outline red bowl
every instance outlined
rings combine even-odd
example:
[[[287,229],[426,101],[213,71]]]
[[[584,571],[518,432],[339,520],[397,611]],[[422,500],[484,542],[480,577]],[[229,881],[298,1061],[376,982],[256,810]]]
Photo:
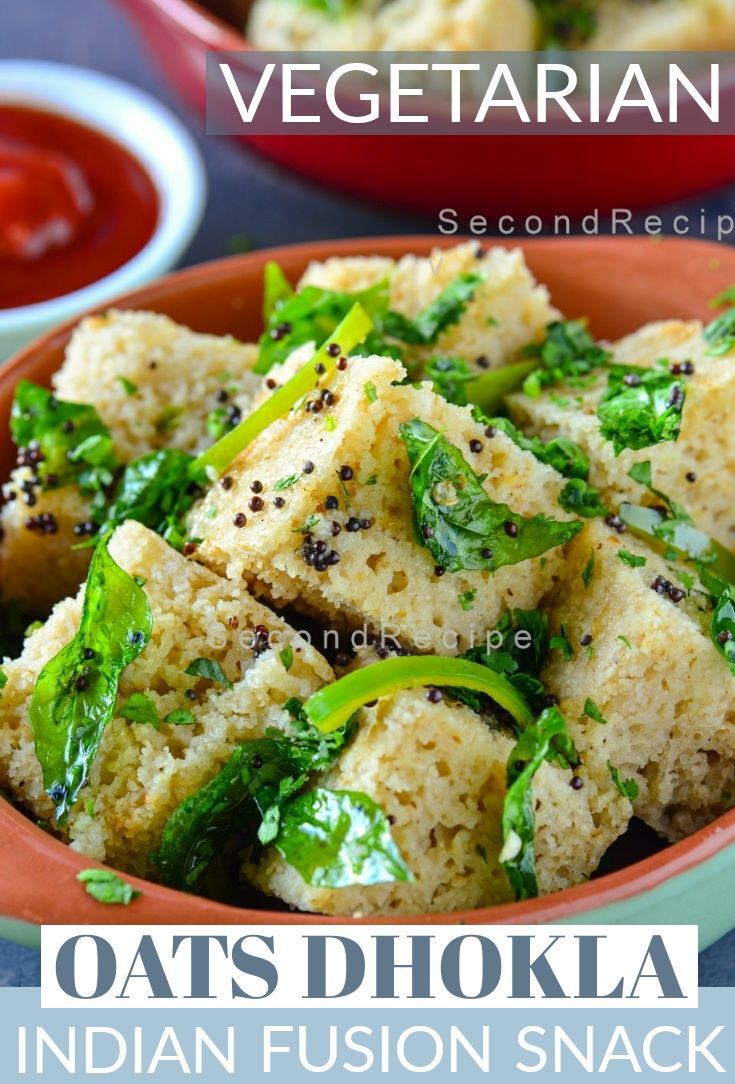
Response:
[[[599,208],[603,212],[620,206],[633,210],[683,198],[731,181],[735,176],[734,136],[536,136],[532,137],[434,136],[357,136],[251,136],[245,141],[268,157],[314,181],[374,201],[434,215],[450,205],[463,215],[566,214],[575,217]],[[217,18],[195,0],[116,0],[138,28],[160,70],[187,103],[203,114],[205,101],[205,61],[207,51],[240,51],[252,48],[234,27]]]
[[[544,239],[523,243],[524,254],[533,273],[550,287],[553,302],[570,316],[588,315],[594,335],[615,338],[633,331],[646,322],[662,318],[710,318],[709,299],[735,280],[735,250],[715,244],[674,239],[580,239]],[[415,923],[536,923],[572,920],[635,923],[699,922],[702,946],[712,943],[732,926],[732,910],[727,904],[735,892],[735,813],[734,809],[704,829],[653,856],[580,885],[538,899],[450,914],[391,917],[384,921]],[[361,921],[228,906],[126,876],[143,894],[129,907],[101,908],[74,879],[91,861],[58,841],[0,799],[0,917],[31,923],[259,923],[266,924]],[[219,261],[182,271],[112,303],[119,308],[159,311],[199,331],[235,335],[250,342],[260,332],[263,267],[268,259],[277,260],[294,282],[311,260],[364,253],[396,258],[408,252],[426,256],[436,242],[427,237],[400,237],[297,245]],[[70,323],[28,346],[0,371],[0,478],[12,468],[15,456],[7,425],[15,385],[23,378],[46,384],[61,363],[74,323]],[[19,933],[0,919],[0,936]]]

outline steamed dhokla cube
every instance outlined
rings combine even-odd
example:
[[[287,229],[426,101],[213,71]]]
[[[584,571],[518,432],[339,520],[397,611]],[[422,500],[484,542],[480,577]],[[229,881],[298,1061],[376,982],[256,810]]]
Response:
[[[10,479],[2,487],[2,501],[0,505],[0,601],[16,604],[31,617],[46,616],[54,603],[74,592],[86,576],[92,550],[83,545],[98,528],[91,520],[91,503],[74,484],[45,490],[35,482],[28,468],[19,468],[11,473]]]
[[[596,31],[586,44],[587,48],[598,51],[620,50],[631,51],[664,50],[726,50],[735,47],[735,6],[731,0],[658,0],[653,4],[642,5],[634,0],[602,0],[598,7]]]
[[[73,485],[43,492],[33,484],[29,468],[17,468],[2,489],[2,506],[0,510],[0,598],[18,601],[29,616],[45,615],[66,589],[75,590],[85,577],[90,558],[90,551],[73,549],[74,544],[83,541],[82,531],[89,517],[89,503]]]
[[[207,420],[213,412],[234,409],[236,417],[247,408],[261,381],[251,371],[257,356],[257,348],[228,336],[222,337],[196,333],[164,316],[148,312],[114,311],[82,320],[69,344],[64,362],[52,382],[59,399],[93,404],[110,430],[118,457],[123,463],[157,448],[172,447],[194,453],[212,442]]]
[[[514,897],[499,859],[502,847],[500,823],[506,786],[506,765],[515,742],[508,732],[456,702],[430,702],[425,691],[411,691],[380,701],[374,708],[363,710],[356,738],[318,785],[335,790],[356,790],[373,798],[391,819],[391,832],[413,875],[414,881],[343,889],[312,888],[270,847],[259,864],[247,863],[245,873],[261,889],[302,910],[347,915],[446,912],[506,902]],[[553,891],[581,881],[594,871],[608,846],[626,829],[632,807],[608,781],[605,800],[610,814],[599,824],[589,806],[590,789],[581,770],[582,785],[571,786],[572,771],[545,762],[534,778],[535,852],[541,893]]]
[[[406,348],[407,361],[427,360],[435,356],[459,357],[477,366],[478,375],[486,368],[502,365],[514,360],[525,345],[543,337],[546,326],[558,317],[545,286],[537,283],[526,265],[522,251],[494,247],[485,252],[474,243],[466,243],[450,249],[435,249],[428,258],[407,255],[396,261],[378,257],[331,258],[322,263],[312,263],[307,269],[299,285],[313,285],[346,292],[358,292],[387,279],[390,284],[390,307],[408,318],[415,317],[461,274],[469,272],[484,274],[485,280],[477,289],[458,322],[442,333],[435,345]]]
[[[562,571],[563,556],[560,548],[493,572],[478,570],[446,573],[414,533],[407,452],[398,428],[416,417],[445,433],[480,479],[488,497],[529,518],[543,513],[559,522],[570,519],[557,502],[564,479],[503,435],[474,421],[470,409],[450,405],[428,386],[401,385],[405,372],[395,360],[375,357],[352,359],[326,392],[323,410],[313,413],[308,403],[268,428],[233,464],[194,510],[188,526],[190,536],[200,538],[199,559],[230,579],[254,581],[276,604],[293,603],[317,612],[328,624],[368,629],[377,636],[396,637],[420,651],[454,654],[482,641],[508,607],[532,609]]]
[[[258,0],[253,4],[248,25],[248,34],[258,47],[269,50],[423,50],[532,50],[535,46],[537,25],[533,0],[395,0],[386,4],[380,0],[366,0],[336,14],[328,8],[313,5],[294,7],[286,0]]]
[[[547,440],[563,434],[577,442],[591,459],[590,480],[613,506],[625,499],[639,504],[647,491],[628,476],[634,464],[650,460],[654,486],[683,504],[702,529],[731,549],[735,543],[735,431],[729,417],[730,405],[735,395],[735,356],[710,357],[700,322],[669,321],[653,324],[617,342],[612,348],[614,362],[622,365],[650,368],[663,358],[678,372],[686,387],[679,439],[636,450],[625,449],[616,457],[612,443],[601,436],[597,408],[608,383],[604,372],[582,387],[554,386],[535,399],[520,391],[508,398],[511,418],[527,432]]]
[[[290,697],[305,698],[333,677],[327,662],[278,617],[252,599],[240,584],[233,584],[181,556],[154,533],[130,521],[117,530],[109,545],[109,553],[128,574],[142,577],[154,618],[151,641],[121,676],[117,712],[105,731],[90,777],[60,834],[82,853],[137,874],[157,876],[150,860],[168,816],[185,798],[215,776],[239,743],[262,735],[268,726],[282,726],[288,717],[281,706]],[[52,821],[53,807],[44,790],[28,718],[28,708],[37,677],[44,665],[72,639],[78,626],[82,596],[58,603],[45,625],[28,637],[21,658],[2,665],[8,679],[0,697],[0,781],[36,816]],[[188,710],[194,716],[192,724],[132,723],[118,713],[129,697],[138,692],[150,697],[162,721],[173,711]],[[197,657],[216,661],[233,685],[231,689],[184,673]],[[287,671],[278,653],[290,645],[293,660]]]
[[[164,446],[194,452],[210,443],[217,433],[216,422],[237,422],[262,382],[250,372],[257,350],[232,338],[197,334],[154,312],[113,312],[85,319],[72,336],[63,365],[52,381],[59,399],[92,404],[110,431],[117,460],[122,463]],[[6,503],[0,510],[0,596],[19,602],[29,612],[45,614],[57,600],[74,593],[86,575],[91,549],[72,550],[85,536],[83,526],[91,520],[90,502],[72,485],[46,490],[33,482],[30,470],[16,470],[4,488]]]
[[[735,678],[710,636],[711,617],[704,595],[688,588],[687,570],[677,569],[627,533],[620,535],[595,520],[568,547],[565,581],[549,604],[552,629],[565,635],[575,656],[568,662],[559,650],[541,678],[560,699],[560,706],[589,773],[599,781],[616,768],[622,780],[631,779],[640,791],[633,805],[638,816],[667,838],[675,841],[707,823],[731,805],[735,775]]]

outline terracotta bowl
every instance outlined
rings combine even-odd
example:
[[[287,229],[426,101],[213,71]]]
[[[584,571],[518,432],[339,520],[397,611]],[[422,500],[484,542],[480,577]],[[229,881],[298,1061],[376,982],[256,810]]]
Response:
[[[617,207],[637,209],[683,198],[726,183],[735,176],[735,137],[727,136],[542,136],[533,138],[468,136],[372,136],[361,133],[336,137],[300,135],[250,137],[247,142],[266,156],[316,182],[367,199],[437,216],[442,207],[454,207],[463,215],[580,214]],[[208,8],[194,0],[117,0],[145,40],[158,70],[191,107],[203,114],[205,99],[205,64],[207,51],[243,51],[253,48],[235,26],[212,14],[212,9],[227,14],[234,6],[232,0],[214,0]]]
[[[634,330],[644,322],[664,317],[710,317],[709,299],[735,281],[735,250],[713,244],[676,239],[653,242],[649,239],[535,240],[523,245],[532,272],[550,287],[555,303],[570,316],[587,315],[597,337],[616,337]],[[410,923],[446,922],[529,923],[569,921],[635,923],[699,923],[702,945],[710,944],[735,924],[735,810],[688,839],[621,870],[545,898],[461,913],[389,919]],[[7,803],[0,800],[0,915],[0,935],[33,938],[32,923],[236,923],[275,924],[326,921],[318,917],[232,907],[129,878],[143,894],[128,907],[104,907],[91,900],[74,878],[90,862],[41,830]],[[119,307],[157,310],[202,332],[230,333],[250,341],[260,332],[262,270],[267,259],[278,260],[293,281],[311,260],[350,254],[373,254],[397,257],[409,251],[425,255],[437,242],[434,238],[407,237],[293,246],[219,261],[177,273],[116,302]],[[15,385],[23,377],[45,384],[60,364],[73,325],[69,324],[28,347],[0,370],[0,468],[4,477],[14,462],[14,451],[7,433],[7,421]]]

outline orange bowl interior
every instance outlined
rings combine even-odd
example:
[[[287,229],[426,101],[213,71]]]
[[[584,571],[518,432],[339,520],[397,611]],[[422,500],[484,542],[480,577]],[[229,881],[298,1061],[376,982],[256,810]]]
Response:
[[[569,316],[588,316],[592,333],[601,338],[614,338],[633,331],[646,322],[662,318],[711,318],[710,298],[735,281],[735,250],[713,243],[674,239],[574,239],[529,240],[522,246],[533,273],[549,286],[555,304]],[[130,907],[104,910],[82,891],[74,876],[90,862],[35,826],[7,803],[0,802],[0,914],[35,923],[99,923],[105,920],[132,923],[276,923],[349,920],[233,907],[129,878],[143,893]],[[116,307],[155,310],[200,331],[254,340],[261,331],[262,270],[267,259],[276,259],[294,282],[311,260],[337,255],[372,254],[397,257],[409,251],[424,256],[436,244],[456,244],[422,236],[300,245],[233,258],[182,271],[119,300]],[[540,899],[448,915],[408,916],[398,922],[551,922],[587,912],[646,891],[690,869],[735,842],[735,810],[693,836],[623,870]],[[21,377],[45,384],[60,365],[73,323],[30,345],[0,370],[0,425],[5,436],[0,444],[0,464],[6,476],[16,458],[6,427],[15,386]]]

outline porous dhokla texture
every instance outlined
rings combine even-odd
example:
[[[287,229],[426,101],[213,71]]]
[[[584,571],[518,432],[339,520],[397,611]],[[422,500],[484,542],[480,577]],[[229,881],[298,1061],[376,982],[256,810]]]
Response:
[[[113,311],[86,319],[79,325],[68,346],[65,361],[53,379],[54,388],[60,399],[93,404],[110,430],[119,460],[125,462],[158,448],[171,447],[194,453],[213,441],[206,422],[210,412],[231,406],[247,411],[261,380],[251,372],[257,356],[257,347],[226,336],[202,335],[153,312]]]
[[[175,709],[187,708],[196,716],[194,725],[134,724],[116,715],[106,728],[90,777],[60,834],[78,851],[136,874],[156,878],[156,868],[150,861],[167,818],[183,800],[215,775],[239,743],[262,735],[268,726],[283,726],[287,718],[282,706],[289,697],[305,698],[333,677],[326,661],[278,617],[252,599],[241,586],[223,580],[196,563],[187,560],[142,525],[129,522],[118,529],[110,543],[110,554],[129,574],[143,576],[154,619],[152,638],[139,657],[121,675],[118,709],[132,693],[145,693],[155,704],[161,718]],[[58,603],[45,625],[27,639],[21,658],[3,665],[8,680],[0,698],[0,783],[36,816],[52,821],[53,808],[44,790],[28,718],[28,707],[40,669],[71,640],[78,626],[81,596]],[[184,673],[198,656],[215,660],[235,686],[230,690]],[[257,624],[269,631],[269,647],[251,648]],[[278,654],[290,644],[294,661],[287,672]],[[196,700],[184,696],[193,687]]]
[[[726,50],[735,46],[735,5],[732,0],[661,0],[646,6],[632,0],[604,0],[599,6],[597,30],[585,47],[595,50]]]
[[[408,317],[415,317],[462,273],[479,272],[485,276],[458,323],[447,329],[432,347],[407,347],[405,353],[408,361],[426,360],[436,356],[460,357],[472,364],[481,359],[478,375],[487,367],[499,366],[514,360],[528,343],[543,338],[546,326],[560,315],[551,304],[548,289],[536,281],[527,266],[522,251],[495,247],[484,252],[480,246],[470,242],[448,249],[435,249],[429,258],[406,255],[396,262],[378,257],[332,258],[322,263],[313,263],[307,269],[299,285],[311,284],[350,292],[362,290],[385,279],[390,281],[390,307]]]
[[[52,381],[59,399],[92,404],[110,430],[117,457],[122,463],[163,446],[194,452],[213,442],[208,430],[207,417],[213,410],[248,410],[261,380],[251,372],[258,349],[228,337],[197,334],[163,316],[147,312],[114,311],[82,320],[69,343],[64,363]],[[28,471],[15,471],[3,492],[17,492],[17,500],[0,509],[0,595],[17,601],[30,611],[46,614],[53,603],[75,592],[87,573],[91,550],[72,551],[72,547],[81,540],[72,529],[90,519],[90,504],[74,486],[46,492],[33,486],[31,506],[20,486],[31,477]],[[55,516],[53,534],[26,527],[26,521],[45,514]]]
[[[308,49],[344,50],[476,50],[533,49],[536,36],[536,19],[533,4],[528,0],[393,0],[387,4],[379,0],[364,0],[346,16],[336,17],[329,11],[321,11],[282,0],[255,0],[248,24],[248,35],[256,46],[270,50]]]
[[[703,597],[694,593],[677,604],[651,588],[658,575],[678,586],[676,570],[628,533],[620,536],[595,520],[567,548],[566,578],[556,598],[549,600],[552,630],[563,629],[575,652],[573,660],[565,662],[558,651],[542,677],[556,695],[587,769],[598,783],[609,773],[608,760],[626,778],[633,778],[641,790],[633,805],[638,816],[670,841],[684,837],[716,817],[732,804],[735,773],[735,679],[710,637],[711,614],[703,611]],[[645,566],[633,569],[619,557],[621,548],[646,558]],[[595,703],[606,723],[601,724],[583,714],[587,697]],[[593,555],[594,567],[587,588],[581,575]]]
[[[277,605],[292,602],[315,611],[335,627],[369,628],[375,635],[396,636],[417,650],[451,654],[482,641],[507,608],[533,608],[561,572],[564,557],[559,549],[495,572],[474,571],[437,575],[435,559],[414,537],[407,452],[398,432],[400,424],[417,417],[449,435],[478,475],[486,475],[483,485],[490,498],[527,517],[542,513],[563,521],[569,518],[557,502],[563,479],[500,433],[489,439],[468,408],[455,407],[433,393],[430,386],[395,385],[405,377],[402,365],[388,358],[354,358],[329,386],[335,401],[316,415],[303,408],[269,427],[227,470],[225,485],[214,486],[191,514],[188,531],[200,539],[199,559],[230,579],[256,581]],[[337,555],[320,571],[304,560],[305,531],[307,545]],[[470,441],[479,441],[479,451],[470,450]],[[365,386],[373,385],[368,399]]]
[[[506,785],[506,763],[515,743],[505,730],[495,729],[466,707],[446,702],[430,703],[424,691],[413,691],[380,701],[376,707],[363,711],[356,739],[320,784],[330,789],[356,790],[371,796],[391,819],[391,832],[412,873],[414,881],[335,890],[311,887],[270,848],[259,866],[246,865],[246,873],[261,889],[304,911],[349,915],[447,912],[506,902],[513,896],[499,857],[502,846],[500,824]],[[608,846],[625,828],[631,815],[631,805],[615,792],[609,798],[618,815],[603,826],[596,824],[587,803],[588,788],[572,789],[570,771],[546,763],[534,779],[535,849],[541,893],[548,893],[583,880],[594,871]]]
[[[89,519],[89,504],[76,487],[69,486],[54,490],[41,491],[31,483],[31,471],[27,468],[17,468],[2,488],[3,504],[0,510],[0,599],[18,601],[30,616],[45,616],[50,608],[65,592],[74,591],[85,577],[90,558],[90,550],[73,550],[73,545],[83,540],[74,534],[74,527]]]
[[[518,392],[509,397],[508,404],[512,419],[526,431],[548,440],[562,433],[580,444],[591,460],[590,480],[613,506],[624,500],[641,503],[648,492],[628,476],[635,463],[651,461],[654,486],[683,504],[702,529],[732,549],[735,542],[735,431],[729,414],[735,396],[735,356],[709,357],[700,322],[670,321],[652,324],[612,345],[616,363],[650,368],[661,358],[673,364],[691,361],[695,370],[692,376],[682,376],[686,391],[679,438],[637,451],[627,449],[615,457],[612,443],[601,436],[596,411],[608,381],[604,373],[586,389],[555,386],[537,399]]]

